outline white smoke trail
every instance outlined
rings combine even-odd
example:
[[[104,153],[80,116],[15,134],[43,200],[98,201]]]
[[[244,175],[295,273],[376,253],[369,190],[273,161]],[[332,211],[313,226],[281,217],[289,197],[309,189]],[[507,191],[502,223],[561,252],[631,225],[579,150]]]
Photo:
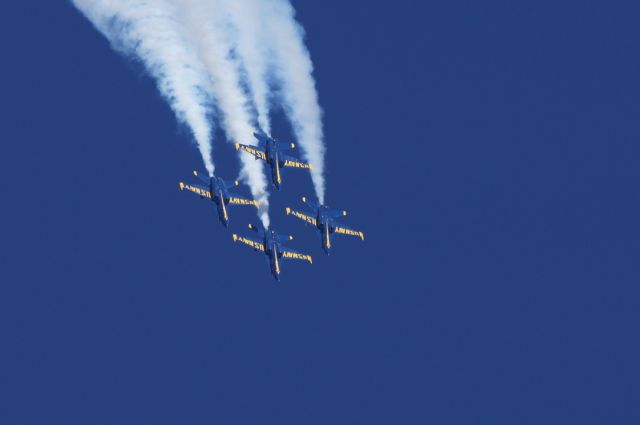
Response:
[[[149,72],[157,81],[159,90],[169,103],[176,114],[178,119],[189,127],[197,144],[208,172],[213,175],[214,167],[211,156],[211,128],[207,118],[209,101],[204,90],[208,83],[208,76],[201,62],[190,48],[179,24],[174,20],[175,10],[170,2],[163,0],[72,0],[75,5],[111,43],[114,49],[141,60]]]
[[[312,178],[317,196],[324,203],[324,177],[322,115],[312,74],[313,66],[303,40],[303,29],[296,23],[293,9],[287,0],[71,0],[111,42],[117,50],[140,59],[158,82],[159,89],[169,102],[180,120],[189,126],[198,145],[209,173],[213,173],[210,141],[211,129],[206,117],[211,114],[210,101],[214,101],[229,141],[256,145],[252,134],[256,126],[270,134],[269,109],[273,100],[280,100],[291,123],[305,159],[313,165]],[[261,204],[260,216],[266,228],[269,224],[267,185],[262,163],[241,152],[241,177],[249,186],[253,195]],[[277,89],[278,99],[273,98],[272,89]]]
[[[255,127],[247,95],[243,89],[240,74],[240,64],[234,50],[235,46],[234,34],[229,21],[230,17],[225,8],[227,2],[223,0],[181,0],[186,25],[189,29],[189,33],[203,60],[211,81],[210,92],[222,114],[222,125],[229,141],[255,145],[253,134]],[[253,196],[260,204],[259,216],[265,228],[269,227],[267,182],[263,170],[263,164],[244,152],[240,152],[240,160],[242,164],[241,177],[249,186]]]
[[[324,177],[324,158],[325,148],[323,143],[322,112],[318,102],[318,97],[313,76],[313,65],[309,53],[304,44],[304,30],[295,20],[295,11],[287,0],[263,0],[268,7],[261,9],[265,19],[267,36],[273,50],[275,71],[276,78],[281,86],[279,93],[284,104],[286,114],[291,122],[304,156],[314,167],[311,174],[317,196],[320,202],[324,203],[325,184]]]
[[[265,36],[264,7],[266,3],[262,0],[222,0],[223,8],[228,12],[233,38],[235,44],[234,48],[246,74],[246,81],[251,93],[253,104],[256,110],[258,123],[263,132],[270,135],[269,102],[269,87],[270,69],[269,58],[270,50],[268,44],[268,40]]]

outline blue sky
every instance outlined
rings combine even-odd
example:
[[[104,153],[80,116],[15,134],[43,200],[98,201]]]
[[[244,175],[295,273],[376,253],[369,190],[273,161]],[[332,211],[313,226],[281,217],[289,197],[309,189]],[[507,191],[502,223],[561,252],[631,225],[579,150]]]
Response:
[[[638,393],[639,200],[640,75],[638,6],[630,3],[514,2],[347,2],[331,0],[293,3],[307,32],[324,118],[327,149],[327,203],[350,211],[346,222],[365,231],[367,240],[335,239],[331,257],[325,257],[313,232],[284,214],[285,206],[297,207],[299,196],[313,194],[310,178],[296,169],[285,173],[283,191],[271,196],[273,228],[297,236],[290,246],[314,254],[314,264],[286,263],[281,284],[275,284],[262,257],[233,243],[208,204],[178,190],[177,183],[202,165],[199,154],[143,70],[114,53],[106,41],[68,2],[15,2],[3,6],[2,129],[0,160],[2,178],[0,302],[0,423],[7,424],[364,424],[568,424],[630,424],[639,422]],[[231,179],[239,172],[235,153],[219,133],[214,151],[218,174]],[[238,208],[232,211],[232,230],[242,233],[253,212]],[[275,114],[274,134],[286,140],[292,134],[281,114]]]

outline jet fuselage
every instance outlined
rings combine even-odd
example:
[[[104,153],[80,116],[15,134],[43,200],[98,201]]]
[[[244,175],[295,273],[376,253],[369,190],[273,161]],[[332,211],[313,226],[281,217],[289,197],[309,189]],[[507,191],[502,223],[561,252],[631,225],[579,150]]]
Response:
[[[209,185],[209,190],[212,195],[212,199],[216,206],[219,218],[221,222],[225,227],[229,227],[229,219],[226,205],[228,204],[229,195],[223,180],[218,177],[214,176],[210,178]]]
[[[269,261],[271,272],[274,278],[278,281],[280,280],[280,266],[281,248],[278,236],[276,232],[272,230],[266,230],[264,235],[263,242],[265,249],[265,254],[269,257]]]
[[[277,190],[280,190],[280,186],[282,181],[281,177],[280,160],[280,151],[277,142],[270,138],[263,139],[266,143],[265,150],[267,161],[271,169],[271,173],[272,181]]]
[[[330,225],[331,219],[330,210],[327,206],[321,205],[317,208],[316,222],[316,226],[321,234],[322,247],[325,253],[329,256],[331,247],[330,232],[331,232]]]

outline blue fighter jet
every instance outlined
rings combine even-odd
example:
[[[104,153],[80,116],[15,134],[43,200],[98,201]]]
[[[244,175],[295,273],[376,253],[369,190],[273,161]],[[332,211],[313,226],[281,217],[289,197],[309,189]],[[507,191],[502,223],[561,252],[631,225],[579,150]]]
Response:
[[[227,210],[227,205],[251,205],[257,208],[258,204],[257,201],[239,196],[233,193],[229,192],[228,188],[238,186],[238,181],[227,181],[215,176],[203,176],[194,171],[193,174],[201,180],[206,185],[192,184],[186,184],[179,181],[179,186],[181,190],[187,190],[199,195],[202,199],[207,198],[213,201],[217,208],[219,218],[221,222],[225,227],[229,227],[229,218]]]
[[[364,233],[346,226],[337,222],[335,218],[348,215],[346,211],[332,209],[325,205],[321,205],[309,200],[305,197],[302,197],[302,200],[313,213],[299,212],[287,207],[286,210],[287,215],[291,215],[312,225],[319,230],[323,249],[327,255],[329,255],[331,246],[330,234],[336,233],[340,234],[356,236],[364,240]]]
[[[307,261],[312,265],[312,258],[310,255],[301,253],[285,247],[281,244],[283,240],[293,240],[292,236],[281,235],[272,230],[261,230],[249,223],[249,228],[258,234],[258,239],[251,238],[240,236],[236,234],[232,235],[234,242],[241,242],[251,247],[256,251],[260,251],[268,257],[272,275],[278,282],[280,279],[280,259],[295,259]]]
[[[261,132],[257,131],[253,135],[258,141],[257,147],[238,143],[235,144],[236,150],[243,150],[253,155],[256,160],[260,159],[264,161],[271,167],[272,181],[275,187],[279,190],[282,181],[281,176],[281,168],[285,167],[292,168],[312,169],[311,165],[284,153],[296,148],[294,143],[288,144],[277,141]]]

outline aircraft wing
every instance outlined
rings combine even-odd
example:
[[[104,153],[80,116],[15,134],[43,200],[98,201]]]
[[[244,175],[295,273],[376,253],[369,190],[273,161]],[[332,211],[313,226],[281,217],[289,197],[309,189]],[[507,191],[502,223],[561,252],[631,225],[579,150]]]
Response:
[[[180,182],[179,181],[179,186],[181,190],[187,190],[192,192],[204,198],[208,198],[210,199],[212,198],[211,193],[208,189],[200,185],[184,184],[186,183]]]
[[[258,203],[256,200],[250,199],[243,197],[230,193],[228,198],[229,204],[238,205],[252,205],[256,207],[257,208],[258,207]]]
[[[281,252],[282,256],[282,258],[288,259],[292,259],[303,260],[308,262],[312,265],[312,259],[311,255],[306,254],[284,247],[283,247]]]
[[[236,150],[242,150],[251,154],[257,159],[261,159],[266,161],[266,153],[262,150],[255,147],[238,143],[235,144]]]
[[[332,227],[331,225],[332,232],[334,232],[340,234],[355,236],[360,237],[363,241],[364,239],[364,235],[362,231],[359,231],[351,228],[342,224],[332,221]]]
[[[286,210],[286,214],[288,215],[292,215],[297,218],[313,225],[316,226],[317,224],[316,218],[315,218],[311,216],[291,209],[287,207]]]
[[[313,169],[312,165],[304,162],[300,160],[297,158],[287,155],[282,154],[284,155],[281,156],[283,160],[282,166],[284,167],[299,168],[309,169]]]
[[[234,242],[240,242],[245,244],[251,247],[255,250],[259,250],[263,252],[265,251],[265,248],[263,243],[259,241],[254,240],[254,239],[236,235],[237,234],[232,235]]]

